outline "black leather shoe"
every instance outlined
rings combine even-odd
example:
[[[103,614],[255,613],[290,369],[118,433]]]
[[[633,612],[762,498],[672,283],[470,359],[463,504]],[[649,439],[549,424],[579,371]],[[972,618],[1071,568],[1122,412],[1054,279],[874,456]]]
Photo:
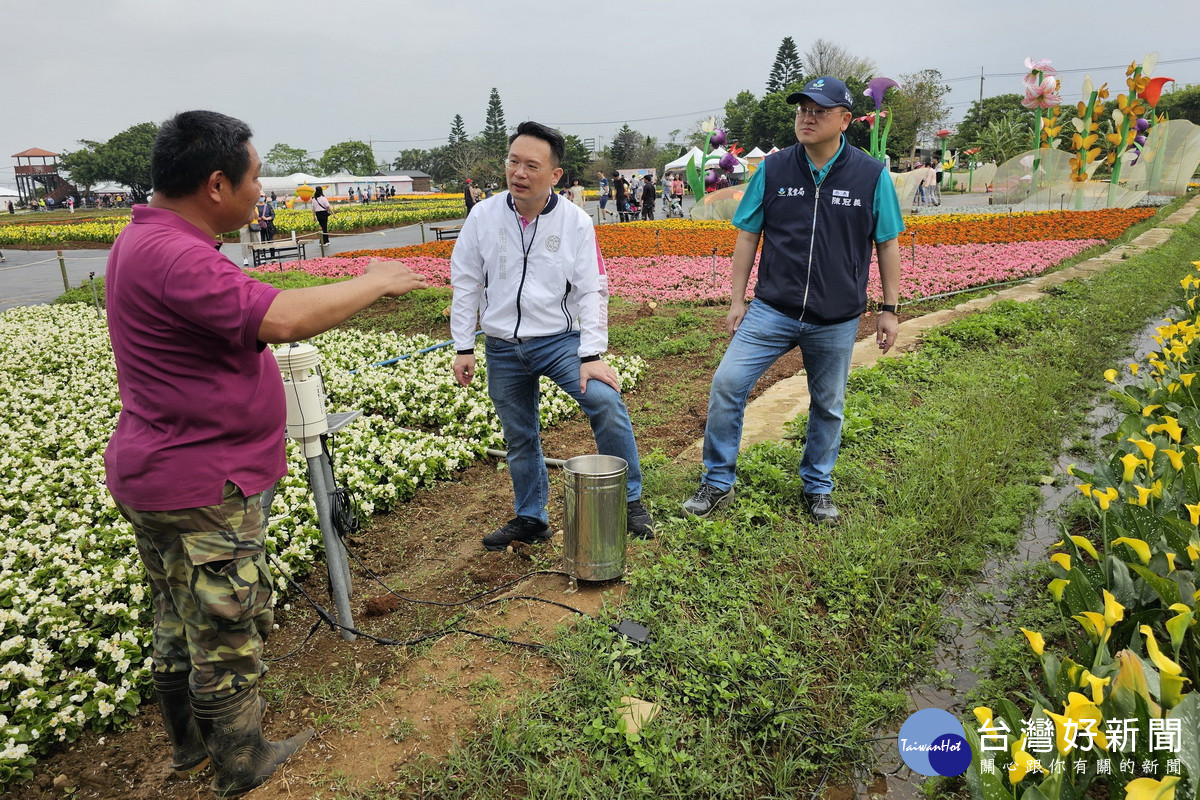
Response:
[[[546,542],[553,536],[548,524],[525,517],[516,517],[497,530],[483,538],[482,542],[485,548],[490,551],[503,551],[514,541],[518,541],[528,544],[541,544]]]
[[[639,499],[627,502],[627,530],[634,538],[643,539],[650,539],[654,537],[654,521]]]

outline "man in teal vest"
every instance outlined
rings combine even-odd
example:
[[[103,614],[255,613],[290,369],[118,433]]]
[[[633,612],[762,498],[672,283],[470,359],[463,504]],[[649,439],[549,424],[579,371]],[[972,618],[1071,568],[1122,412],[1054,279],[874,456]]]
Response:
[[[852,118],[852,96],[843,81],[827,76],[813,80],[786,100],[796,105],[795,132],[799,143],[768,156],[754,173],[732,222],[740,230],[733,255],[732,298],[726,322],[732,339],[712,382],[703,453],[706,472],[698,491],[682,505],[686,512],[704,518],[731,500],[746,401],[757,380],[780,356],[799,346],[808,378],[810,411],[800,472],[807,511],[818,523],[835,523],[840,515],[831,498],[833,468],[839,451],[845,390],[860,314],[864,311],[872,248],[877,253],[883,296],[876,337],[880,349],[886,353],[897,339],[900,260],[897,239],[904,227],[894,186],[882,163],[849,145],[843,135]],[[760,239],[763,243],[754,300],[747,305],[744,296]]]

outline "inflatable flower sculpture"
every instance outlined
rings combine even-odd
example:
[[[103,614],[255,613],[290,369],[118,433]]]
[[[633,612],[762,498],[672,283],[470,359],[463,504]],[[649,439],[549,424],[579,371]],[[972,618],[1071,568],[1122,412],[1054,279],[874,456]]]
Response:
[[[705,133],[705,142],[699,165],[693,157],[688,163],[685,171],[687,182],[698,202],[703,200],[707,186],[710,190],[719,186],[723,177],[734,170],[739,163],[734,153],[727,153],[723,156],[712,155],[712,148],[724,145],[727,139],[725,130],[715,127],[715,119],[711,117],[701,125],[701,131]],[[713,168],[709,166],[709,162],[717,162]],[[706,171],[702,179],[701,171]]]
[[[1102,84],[1097,90],[1090,75],[1085,75],[1083,87],[1083,96],[1087,98],[1086,102],[1082,100],[1077,104],[1077,117],[1070,120],[1075,132],[1071,138],[1071,151],[1076,154],[1070,159],[1071,180],[1080,184],[1089,180],[1095,168],[1093,165],[1099,157],[1102,149],[1099,145],[1099,120],[1103,113],[1103,100],[1109,96],[1107,84]],[[1076,198],[1081,204],[1082,195]]]
[[[871,136],[869,150],[870,155],[880,161],[886,161],[886,153],[887,139],[892,123],[892,117],[890,113],[883,109],[883,100],[888,89],[895,88],[899,90],[901,86],[897,81],[886,77],[876,77],[869,82],[863,94],[873,100],[875,108],[874,113],[858,118],[858,121],[866,121],[871,127]],[[886,124],[881,123],[886,118]]]

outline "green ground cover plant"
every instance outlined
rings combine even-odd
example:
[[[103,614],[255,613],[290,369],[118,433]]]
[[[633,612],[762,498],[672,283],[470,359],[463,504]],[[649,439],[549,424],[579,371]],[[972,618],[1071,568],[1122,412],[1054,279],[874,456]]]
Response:
[[[558,640],[553,649],[564,679],[450,757],[409,774],[406,785],[447,797],[793,797],[809,793],[825,780],[847,779],[853,766],[869,758],[871,739],[906,710],[905,685],[924,676],[942,630],[941,600],[948,587],[965,585],[987,557],[1004,552],[1037,501],[1036,485],[1062,440],[1076,431],[1105,368],[1124,351],[1133,332],[1170,305],[1200,243],[1195,223],[1180,229],[1169,243],[1086,281],[1067,283],[1046,299],[1026,304],[1004,303],[932,333],[918,352],[853,374],[847,406],[856,423],[835,472],[847,522],[835,530],[814,528],[801,512],[796,443],[756,446],[740,462],[739,499],[725,516],[707,521],[665,517],[695,482],[696,469],[662,461],[649,465],[649,494],[665,521],[657,544],[639,550],[625,603],[610,614],[648,622],[653,639],[639,646],[590,621]],[[632,736],[616,718],[621,698],[630,694],[658,703],[664,711],[648,726]]]

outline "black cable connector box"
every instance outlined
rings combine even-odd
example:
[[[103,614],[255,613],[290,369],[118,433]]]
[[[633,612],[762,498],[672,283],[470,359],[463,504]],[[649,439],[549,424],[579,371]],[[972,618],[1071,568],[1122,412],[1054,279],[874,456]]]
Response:
[[[623,619],[615,628],[616,631],[632,641],[642,644],[646,643],[650,637],[650,631],[645,625],[628,619]]]

